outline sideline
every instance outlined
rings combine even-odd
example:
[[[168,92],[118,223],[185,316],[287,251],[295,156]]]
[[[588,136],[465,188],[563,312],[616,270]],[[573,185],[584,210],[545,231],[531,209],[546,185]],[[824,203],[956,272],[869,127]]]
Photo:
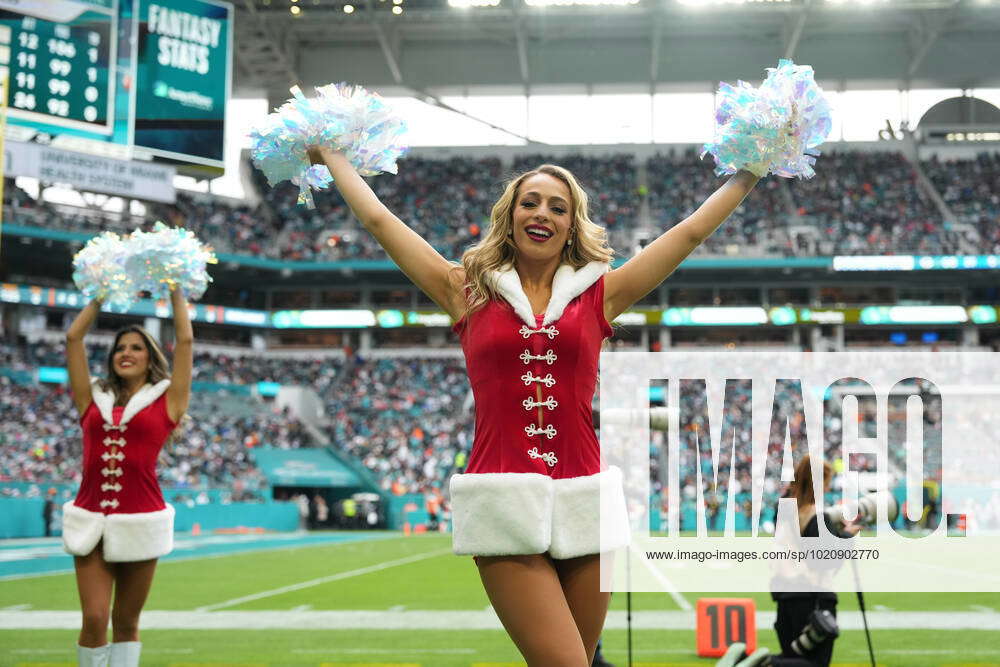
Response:
[[[260,611],[143,611],[143,630],[304,630],[308,629],[337,630],[441,630],[455,633],[457,628],[464,630],[502,630],[503,626],[492,609],[488,611],[463,610],[359,611],[310,611],[296,612],[288,610]],[[869,627],[874,630],[981,630],[1000,631],[1000,615],[980,612],[894,612],[868,612]],[[24,630],[79,629],[81,620],[80,611],[0,611],[0,630]],[[691,630],[694,626],[694,613],[682,611],[632,611],[632,628],[638,630]],[[863,630],[861,615],[856,611],[838,612],[838,622],[842,630]],[[620,630],[626,627],[625,611],[616,610],[608,613],[605,629]],[[775,612],[757,611],[756,616],[757,628],[769,627],[775,621]]]

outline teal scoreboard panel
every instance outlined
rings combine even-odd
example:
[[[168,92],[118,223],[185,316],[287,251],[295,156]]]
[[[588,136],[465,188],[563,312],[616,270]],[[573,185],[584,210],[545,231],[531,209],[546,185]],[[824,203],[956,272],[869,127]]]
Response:
[[[218,0],[0,0],[0,72],[8,76],[9,137],[127,158],[148,159],[190,166],[204,174],[219,173],[224,165],[224,119],[231,86],[232,5]]]
[[[0,67],[6,68],[9,90],[7,101],[11,118],[44,123],[67,128],[77,128],[104,135],[112,134],[114,93],[112,75],[116,44],[118,15],[110,2],[68,7],[52,2],[40,3],[38,15],[34,16],[4,10],[0,12]]]
[[[229,95],[231,56],[231,7],[226,4],[197,0],[136,0],[137,48],[135,88],[134,144],[154,156],[190,160],[195,156],[206,165],[221,165],[223,161],[225,108]]]

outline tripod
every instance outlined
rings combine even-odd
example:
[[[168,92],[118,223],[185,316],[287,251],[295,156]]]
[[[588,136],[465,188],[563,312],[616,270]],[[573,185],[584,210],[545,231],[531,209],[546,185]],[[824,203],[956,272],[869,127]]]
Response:
[[[861,589],[857,565],[854,559],[850,559],[851,563],[855,584],[859,607],[862,616],[864,629],[871,663],[871,667],[876,667],[876,663],[869,629],[867,619],[863,593]]]

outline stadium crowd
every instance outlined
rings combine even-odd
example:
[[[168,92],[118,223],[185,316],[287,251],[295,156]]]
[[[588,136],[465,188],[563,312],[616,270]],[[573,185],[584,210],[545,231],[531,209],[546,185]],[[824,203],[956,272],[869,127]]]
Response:
[[[920,189],[916,173],[899,152],[829,152],[818,159],[816,176],[808,180],[792,180],[788,182],[798,215],[805,221],[815,226],[818,232],[817,254],[907,254],[912,253],[955,254],[960,248],[958,232],[947,229],[930,198]]]
[[[973,226],[969,241],[977,243],[983,254],[1000,254],[1000,184],[1000,152],[989,153],[983,152],[973,159],[961,160],[940,160],[935,157],[922,163],[924,170],[957,220]]]
[[[345,451],[369,467],[386,490],[398,495],[441,487],[452,470],[462,468],[472,441],[472,416],[464,404],[469,388],[461,359],[404,359],[359,360],[240,357],[204,352],[195,355],[195,381],[226,385],[245,385],[263,381],[310,387],[325,401],[329,437]],[[179,432],[162,451],[159,472],[161,481],[168,489],[232,485],[239,480],[247,489],[260,488],[264,479],[253,463],[252,449],[263,446],[291,449],[315,445],[302,423],[286,411],[277,412],[264,403],[255,403],[246,410],[229,409],[207,393],[193,404]],[[0,481],[53,482],[79,482],[81,444],[75,409],[64,385],[20,385],[0,374],[0,387],[6,399],[0,409]],[[65,358],[62,343],[37,342],[30,345],[0,344],[0,370],[29,371],[40,366],[62,366]],[[107,348],[97,343],[87,346],[93,376],[103,375]]]
[[[408,358],[360,360],[348,367],[336,391],[321,395],[326,399],[326,412],[330,425],[328,429],[331,440],[360,460],[380,478],[383,488],[395,494],[424,492],[428,487],[442,489],[450,474],[462,470],[471,447],[474,426],[472,412],[465,403],[470,390],[462,359],[432,359]]]
[[[656,154],[646,162],[650,219],[657,230],[678,223],[695,211],[722,182],[713,172],[710,160],[702,160],[694,149]],[[742,254],[751,246],[758,248],[761,254],[792,254],[787,232],[789,207],[783,202],[782,183],[777,179],[772,178],[762,181],[722,227],[705,242],[697,252],[705,254]]]
[[[946,221],[923,190],[911,165],[897,152],[838,151],[820,156],[815,177],[809,180],[766,179],[699,252],[717,254],[845,254],[952,253],[978,244],[980,252],[996,252],[1000,241],[1000,194],[1000,155],[983,154],[973,160],[925,161],[922,166],[959,221],[974,225],[979,233],[963,236]],[[463,250],[480,239],[489,223],[490,208],[508,176],[550,161],[574,171],[590,194],[592,219],[607,227],[612,246],[624,255],[633,244],[644,198],[648,202],[650,223],[655,231],[684,219],[722,182],[692,148],[653,155],[641,166],[630,153],[603,157],[536,155],[519,156],[507,170],[497,158],[455,157],[437,160],[409,157],[400,162],[399,174],[372,178],[372,187],[388,207],[449,259],[459,259]],[[374,260],[387,258],[375,241],[361,229],[336,191],[315,193],[315,210],[297,204],[298,189],[287,182],[271,189],[255,169],[252,180],[262,199],[254,206],[201,194],[178,192],[176,204],[149,204],[144,218],[39,202],[7,178],[4,193],[10,222],[88,232],[107,230],[123,232],[158,219],[190,228],[220,251],[298,261]]]
[[[324,403],[326,433],[333,444],[368,467],[385,491],[397,495],[417,493],[440,498],[452,473],[464,471],[474,435],[474,415],[462,358],[284,359],[253,356],[238,357],[204,352],[197,355],[196,369],[203,380],[221,384],[248,384],[263,380],[313,387]],[[178,502],[201,503],[221,496],[204,493],[206,488],[224,489],[226,500],[259,500],[269,495],[266,479],[253,462],[253,449],[262,446],[290,449],[315,445],[303,424],[285,411],[276,411],[264,403],[244,404],[242,410],[227,408],[211,394],[203,394],[193,404],[178,435],[164,447],[159,468],[160,480]],[[25,482],[40,485],[79,483],[81,446],[75,409],[64,385],[18,385],[2,372],[9,369],[28,370],[42,362],[53,365],[63,355],[60,344],[37,344],[24,348],[0,343],[0,390],[6,399],[0,406],[0,482]],[[721,418],[709,413],[705,394],[695,386],[681,387],[679,471],[682,525],[691,520],[700,490],[705,500],[710,529],[722,530],[725,517],[726,488],[736,497],[737,526],[747,528],[752,520],[751,489],[752,458],[750,428],[737,428],[741,413],[749,417],[751,395],[748,385],[735,386],[734,402]],[[780,419],[773,421],[768,455],[779,466],[786,439],[806,443],[801,395],[785,386],[776,397]],[[667,511],[665,433],[656,431],[651,438],[651,490],[654,503]],[[843,423],[837,395],[824,415],[825,457],[831,462],[839,458]],[[718,483],[714,482],[712,451],[703,438],[697,446],[697,433],[735,432],[735,447],[719,446]],[[764,487],[764,521],[770,521],[783,487],[770,469]],[[873,437],[877,415],[872,406],[862,401],[859,405],[858,436]],[[940,429],[940,402],[929,401],[923,429]],[[852,470],[875,471],[876,456],[854,454],[850,463]],[[96,344],[88,351],[96,372],[103,363],[105,349]],[[905,451],[892,451],[890,460],[897,477],[905,464]],[[941,464],[933,457],[924,461],[925,475]],[[840,476],[833,483],[833,498],[840,494]],[[16,489],[3,489],[0,494],[21,493]]]
[[[169,488],[217,486],[230,486],[237,480],[250,487],[259,486],[263,479],[253,464],[250,449],[264,445],[283,448],[295,448],[309,444],[309,440],[300,423],[286,414],[260,410],[251,415],[233,415],[198,406],[198,402],[193,402],[191,412],[181,425],[179,433],[164,446],[158,470],[160,481]],[[21,385],[0,376],[0,387],[5,399],[0,406],[0,482],[13,481],[40,483],[80,483],[82,444],[75,408],[66,388],[59,385]]]

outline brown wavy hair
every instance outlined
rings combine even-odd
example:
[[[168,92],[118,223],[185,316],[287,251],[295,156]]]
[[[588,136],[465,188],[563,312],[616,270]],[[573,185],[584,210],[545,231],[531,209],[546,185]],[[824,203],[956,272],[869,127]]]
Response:
[[[805,505],[815,504],[815,496],[812,470],[809,455],[805,455],[796,467],[794,473],[794,480],[789,487],[789,495],[797,500],[799,509]],[[823,488],[825,489],[832,477],[833,470],[829,463],[823,461]]]
[[[570,191],[572,216],[570,231],[572,243],[562,249],[561,263],[579,268],[593,261],[610,262],[615,252],[608,246],[606,229],[590,220],[587,194],[570,171],[560,166],[544,164],[509,180],[502,194],[492,209],[490,226],[485,237],[463,253],[460,264],[455,264],[453,269],[465,269],[465,283],[463,287],[467,293],[467,316],[498,297],[495,287],[489,279],[490,272],[515,264],[516,248],[513,238],[507,234],[512,231],[514,211],[521,184],[528,178],[540,174],[546,174],[563,182]]]

